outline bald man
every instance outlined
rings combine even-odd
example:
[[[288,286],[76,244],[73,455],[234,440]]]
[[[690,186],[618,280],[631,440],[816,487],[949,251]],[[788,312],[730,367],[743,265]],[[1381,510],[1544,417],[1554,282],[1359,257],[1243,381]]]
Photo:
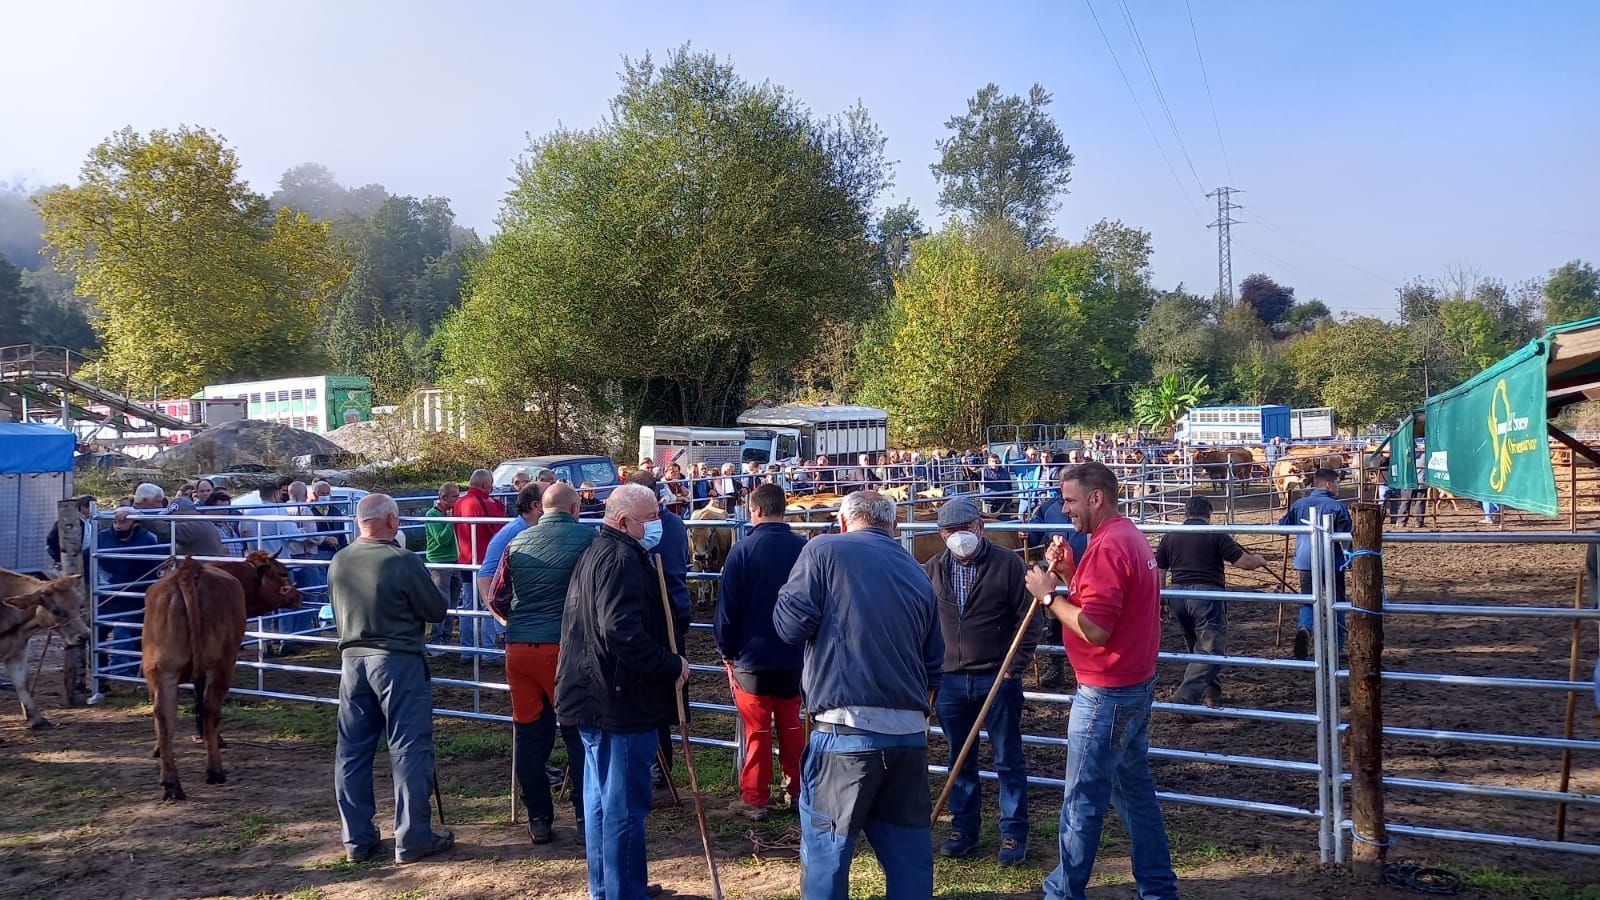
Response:
[[[396,792],[395,861],[407,863],[448,850],[455,841],[450,831],[433,832],[428,799],[435,774],[431,685],[423,653],[426,625],[442,621],[447,607],[421,560],[398,543],[399,509],[392,497],[376,492],[359,501],[356,514],[360,538],[334,556],[329,568],[329,591],[337,626],[342,660],[334,782],[348,860],[358,863],[373,857],[381,838],[374,824],[373,761],[380,737],[386,737]]]
[[[555,484],[546,489],[542,498],[543,516],[511,540],[506,559],[513,594],[508,615],[502,622],[506,627],[506,676],[510,688],[515,731],[514,764],[529,817],[529,839],[536,845],[553,840],[553,805],[546,771],[557,728],[554,700],[562,622],[572,570],[596,536],[593,528],[578,523],[579,497],[571,485]],[[565,744],[578,841],[582,840],[584,828],[583,789],[583,747],[577,728],[565,724],[559,728]]]

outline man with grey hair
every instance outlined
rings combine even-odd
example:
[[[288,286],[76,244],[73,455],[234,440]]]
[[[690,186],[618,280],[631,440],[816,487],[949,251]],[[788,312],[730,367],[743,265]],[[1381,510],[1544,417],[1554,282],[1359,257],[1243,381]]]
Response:
[[[137,522],[157,537],[161,544],[171,547],[173,555],[179,556],[225,556],[217,529],[208,521],[176,521],[164,515],[169,511],[164,490],[154,483],[142,483],[136,488],[132,510],[145,517]],[[192,501],[181,500],[170,511],[175,514],[194,515],[197,511]],[[127,529],[132,520],[129,510],[122,508],[114,514],[114,524]]]
[[[787,642],[804,644],[803,690],[816,719],[803,766],[800,800],[802,895],[808,898],[847,898],[850,866],[858,836],[864,831],[885,873],[888,898],[932,897],[933,881],[926,729],[931,695],[940,682],[944,658],[937,599],[925,571],[894,538],[895,503],[872,489],[851,492],[840,507],[840,534],[819,536],[807,542],[778,596],[773,616],[776,633]]]
[[[584,751],[583,797],[590,897],[634,898],[648,895],[645,852],[645,821],[651,806],[651,766],[659,747],[658,728],[676,720],[674,692],[689,678],[688,661],[670,651],[670,620],[647,556],[663,534],[655,492],[635,483],[615,488],[606,501],[603,525],[572,570],[563,616],[555,693],[557,718],[578,728]]]
[[[373,762],[379,739],[386,737],[396,794],[395,859],[403,864],[450,849],[454,841],[451,831],[433,832],[428,799],[435,774],[430,674],[423,654],[426,625],[443,619],[446,606],[421,560],[398,544],[399,508],[391,496],[375,492],[359,501],[356,514],[361,537],[334,557],[328,574],[342,660],[334,782],[348,860],[355,862],[370,860],[381,840],[374,823]]]

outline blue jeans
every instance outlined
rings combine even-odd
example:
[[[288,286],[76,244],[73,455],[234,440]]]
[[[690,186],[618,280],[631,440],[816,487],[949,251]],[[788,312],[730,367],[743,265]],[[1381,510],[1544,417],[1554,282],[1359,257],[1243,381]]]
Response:
[[[585,812],[585,848],[591,900],[642,900],[647,887],[645,823],[652,804],[651,768],[660,741],[656,731],[617,732],[585,727],[579,729],[584,751],[583,797]]]
[[[1148,766],[1148,723],[1155,683],[1154,677],[1140,684],[1121,688],[1099,688],[1080,684],[1071,707],[1068,730],[1069,747],[1065,773],[1066,788],[1059,825],[1060,865],[1044,880],[1044,897],[1082,900],[1090,878],[1108,806],[1115,806],[1132,843],[1132,867],[1140,900],[1175,900],[1179,897],[1163,820]]]
[[[290,611],[277,620],[277,626],[271,630],[287,633],[309,633],[315,630],[317,610],[322,604],[321,597],[326,594],[326,569],[322,567],[295,565],[291,564],[291,577],[295,585],[302,593],[302,606]],[[315,555],[293,557],[295,559],[315,559]]]
[[[1315,612],[1312,604],[1301,604],[1298,616],[1298,628],[1309,632],[1313,630]],[[1335,585],[1335,602],[1346,602],[1346,577],[1343,571],[1336,574]],[[1344,612],[1336,613],[1338,629],[1338,645],[1341,651],[1345,644],[1347,630]],[[1307,570],[1299,570],[1299,587],[1301,593],[1311,593],[1311,572]]]
[[[1027,843],[1029,822],[1027,769],[1022,746],[1020,721],[1023,699],[1021,678],[1004,678],[985,722],[1000,787],[1000,835]],[[977,725],[976,716],[999,673],[945,673],[941,679],[937,701],[937,714],[947,742],[952,766],[969,732]],[[982,809],[977,748],[975,744],[960,772],[952,775],[954,782],[949,798],[953,832],[976,837],[981,827]]]
[[[858,836],[864,831],[885,874],[887,900],[925,900],[933,895],[931,812],[925,732],[894,736],[874,733],[837,734],[813,730],[802,763],[802,784],[799,806],[801,829],[802,896],[808,900],[849,897],[849,872]]]
[[[343,826],[343,840],[348,849],[357,850],[373,846],[381,839],[373,821],[375,813],[373,765],[379,737],[386,737],[395,790],[395,848],[397,857],[421,850],[434,842],[429,801],[435,772],[431,687],[425,661],[420,655],[404,654],[347,655],[343,656],[337,724],[338,737],[334,767],[335,794]]]

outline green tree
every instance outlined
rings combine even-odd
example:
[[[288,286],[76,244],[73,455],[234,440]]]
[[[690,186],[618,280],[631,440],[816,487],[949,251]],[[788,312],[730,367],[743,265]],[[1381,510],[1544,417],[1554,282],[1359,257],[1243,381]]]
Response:
[[[893,294],[893,279],[900,277],[905,271],[910,259],[913,242],[928,235],[927,231],[913,202],[908,200],[884,210],[874,230],[879,257],[876,262],[877,276],[883,296],[887,297]]]
[[[1581,260],[1574,259],[1553,270],[1544,286],[1545,324],[1554,325],[1600,315],[1600,270]]]
[[[75,293],[72,278],[55,268],[51,260],[46,256],[38,269],[24,269],[21,274],[22,290],[32,293],[26,325],[33,343],[43,346],[64,348],[79,352],[99,350],[99,342],[90,321],[91,308],[87,301]]]
[[[0,255],[0,346],[25,343],[32,339],[27,325],[33,294],[23,288],[19,270],[4,257]]]
[[[470,269],[466,298],[444,327],[442,363],[448,380],[484,409],[484,424],[500,428],[527,417],[531,394],[539,422],[526,443],[549,447],[563,443],[582,403],[619,409],[636,420],[713,425],[731,422],[745,403],[753,372],[788,372],[811,357],[817,335],[829,322],[862,320],[876,308],[868,218],[874,199],[887,183],[882,137],[860,108],[834,119],[818,120],[778,85],[749,83],[713,56],[678,50],[659,68],[648,58],[627,64],[608,119],[588,131],[560,130],[535,140],[522,160],[499,219],[500,231]]]
[[[0,182],[0,256],[22,271],[35,268],[41,263],[40,252],[43,245],[43,225],[31,202],[32,191],[23,185]]]
[[[941,159],[930,167],[940,186],[939,203],[944,209],[966,214],[972,221],[993,220],[1008,222],[1020,231],[1032,247],[1044,242],[1059,194],[1066,192],[1074,157],[1047,109],[1053,98],[1041,85],[1034,85],[1027,96],[1002,96],[997,85],[989,83],[968,100],[966,115],[949,118],[945,126],[951,134],[936,144]]]
[[[100,313],[94,324],[105,346],[104,372],[135,390],[193,391],[212,381],[286,374],[317,364],[322,350],[312,338],[345,275],[346,263],[329,238],[328,226],[286,208],[275,213],[240,179],[236,154],[209,130],[184,127],[175,131],[155,130],[147,137],[125,128],[89,152],[78,186],[60,188],[36,198],[49,247],[58,254],[58,262],[75,277],[77,292],[92,299]]]
[[[1356,317],[1325,324],[1288,344],[1283,357],[1304,400],[1332,407],[1341,423],[1356,426],[1393,421],[1426,398],[1405,328],[1373,317]]]
[[[1240,301],[1252,308],[1261,321],[1269,327],[1281,321],[1294,305],[1294,289],[1280,284],[1265,274],[1257,273],[1245,278],[1240,284]]]
[[[1176,374],[1167,374],[1155,383],[1141,388],[1135,392],[1133,399],[1134,418],[1137,423],[1167,436],[1174,432],[1177,421],[1191,409],[1203,403],[1210,394],[1210,387],[1204,376],[1188,381],[1181,380]]]
[[[994,255],[985,252],[969,229],[958,225],[920,242],[884,319],[868,331],[859,355],[863,366],[861,398],[889,410],[893,442],[912,445],[942,443],[966,446],[976,443],[1000,400],[998,389],[1007,366],[1021,350],[1023,296],[1015,277],[1004,271]]]
[[[1148,359],[1152,373],[1157,377],[1172,374],[1191,378],[1210,371],[1216,352],[1216,324],[1211,319],[1211,305],[1207,299],[1180,289],[1162,295],[1156,300],[1146,320],[1137,333],[1136,346]]]
[[[1279,331],[1286,335],[1296,335],[1310,330],[1333,317],[1330,309],[1319,298],[1294,302],[1279,324]]]

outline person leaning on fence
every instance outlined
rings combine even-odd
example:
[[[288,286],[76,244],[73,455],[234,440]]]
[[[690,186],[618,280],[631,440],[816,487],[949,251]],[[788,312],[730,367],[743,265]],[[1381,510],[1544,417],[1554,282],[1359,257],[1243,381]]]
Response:
[[[658,730],[675,719],[674,691],[689,679],[689,662],[669,649],[669,622],[647,554],[660,540],[659,508],[653,490],[626,483],[613,490],[606,502],[604,524],[575,566],[566,599],[556,680],[556,710],[559,720],[578,727],[584,750],[583,792],[586,832],[585,838],[590,897],[628,900],[647,895],[645,823],[651,804],[651,769],[660,744]]]
[[[426,542],[425,559],[429,564],[453,566],[457,564],[458,552],[455,530],[449,520],[459,495],[459,485],[453,482],[445,482],[438,489],[436,499],[426,512],[425,538]],[[461,571],[453,568],[429,569],[431,579],[445,600],[448,610],[460,607],[463,580]],[[450,638],[453,618],[448,615],[430,631],[428,642],[435,645],[447,643]],[[432,650],[429,655],[442,656],[444,650]]]
[[[506,619],[506,677],[510,689],[515,735],[513,762],[529,819],[529,837],[535,845],[552,841],[553,805],[546,769],[557,732],[555,692],[563,614],[574,567],[595,536],[594,529],[578,523],[579,497],[570,485],[556,485],[546,490],[541,498],[543,514],[537,523],[518,534],[509,544],[506,563],[512,597]],[[583,840],[583,746],[576,727],[563,723],[559,728],[567,752],[569,784],[579,840]]]
[[[1231,535],[1217,532],[1169,532],[1163,536],[1156,551],[1156,561],[1162,582],[1183,590],[1219,592],[1226,590],[1224,564],[1231,564],[1242,570],[1254,570],[1266,566],[1263,556],[1245,551]],[[1228,634],[1226,601],[1218,598],[1172,598],[1170,607],[1183,636],[1185,652],[1217,656],[1226,655]],[[1183,680],[1169,698],[1170,702],[1188,704],[1202,703],[1209,707],[1221,706],[1223,696],[1220,681],[1221,664],[1195,661],[1187,666]],[[1199,494],[1185,500],[1185,526],[1209,526],[1213,508],[1209,499]]]
[[[1091,535],[1089,546],[1076,568],[1064,537],[1056,536],[1045,556],[1050,571],[1034,569],[1027,574],[1028,591],[1063,625],[1063,640],[1078,684],[1069,715],[1064,799],[1058,827],[1060,862],[1044,882],[1044,897],[1082,900],[1090,878],[1107,810],[1114,800],[1132,846],[1132,867],[1140,899],[1176,900],[1178,893],[1163,819],[1148,765],[1148,729],[1160,636],[1160,590],[1156,561],[1147,540],[1130,520],[1117,512],[1118,485],[1114,474],[1103,463],[1091,462],[1064,469],[1059,481],[1065,508],[1079,529]],[[1069,589],[1065,597],[1054,593],[1064,583]]]
[[[993,515],[1004,515],[1012,509],[1010,494],[1012,489],[1010,469],[1003,464],[997,454],[989,454],[987,465],[980,470],[978,478],[983,496],[986,512]]]
[[[142,557],[124,559],[103,555],[98,556],[98,578],[101,587],[119,594],[98,600],[98,620],[101,642],[100,673],[139,676],[140,658],[107,653],[105,641],[109,637],[112,649],[140,653],[142,629],[136,626],[143,621],[143,596],[149,582],[158,577],[167,558],[167,549],[157,536],[131,517],[133,508],[118,509],[111,523],[98,532],[96,543],[98,554],[138,554]]]
[[[785,493],[775,484],[757,486],[749,498],[754,526],[748,536],[734,543],[723,565],[715,615],[714,636],[730,679],[730,687],[743,729],[744,751],[738,774],[740,797],[730,802],[729,809],[737,815],[757,821],[767,818],[773,762],[773,734],[776,727],[779,759],[784,776],[784,793],[792,807],[799,797],[802,742],[800,678],[802,665],[801,648],[778,637],[772,617],[779,589],[785,584],[806,541],[784,521]]]
[[[937,525],[947,548],[923,564],[936,596],[944,645],[943,672],[936,707],[949,752],[951,767],[973,728],[986,728],[1000,787],[1000,865],[1018,865],[1026,858],[1029,823],[1027,769],[1021,738],[1022,672],[1028,667],[1040,635],[1039,624],[1032,622],[1008,670],[999,670],[1014,637],[1033,602],[1024,583],[1026,566],[1016,554],[998,548],[983,536],[983,521],[976,502],[962,496],[946,502],[938,511]],[[939,849],[947,857],[965,857],[978,845],[982,814],[978,753],[972,752],[957,773],[950,795],[951,834]],[[997,679],[1001,682],[985,721],[978,721],[979,712]]]
[[[1336,496],[1340,481],[1339,472],[1328,469],[1317,469],[1312,478],[1313,490],[1293,503],[1277,524],[1287,526],[1308,525],[1314,512],[1327,519],[1329,527],[1335,533],[1349,533],[1354,525],[1347,508]],[[1315,609],[1313,604],[1301,604],[1293,647],[1294,659],[1310,660]],[[1311,535],[1296,535],[1294,566],[1299,574],[1299,591],[1304,594],[1312,593],[1311,548]],[[1335,601],[1343,603],[1346,596],[1346,579],[1343,566],[1344,549],[1334,541],[1332,565],[1335,569]],[[1338,613],[1339,646],[1343,647],[1345,632],[1344,613]]]
[[[433,832],[429,804],[430,788],[436,779],[430,675],[423,650],[427,625],[443,619],[446,608],[422,561],[399,544],[399,509],[392,497],[376,492],[361,499],[355,512],[361,537],[336,555],[329,568],[329,590],[337,624],[341,662],[334,786],[348,860],[361,863],[373,857],[381,840],[374,823],[373,763],[379,740],[386,739],[395,789],[395,860],[405,864],[449,849],[455,841],[451,831]]]
[[[490,590],[512,540],[536,523],[542,515],[542,497],[545,487],[542,483],[530,482],[517,492],[514,502],[515,516],[497,530],[486,548],[483,563],[474,574],[476,594],[480,601],[479,608],[487,610]],[[492,617],[474,616],[471,625],[463,629],[463,645],[484,648],[494,648],[504,630],[500,621]],[[461,659],[467,659],[472,655],[463,653]],[[494,658],[485,656],[484,661],[492,662]],[[467,638],[468,633],[474,636],[470,642]]]
[[[932,693],[938,688],[945,656],[936,600],[925,572],[891,534],[896,519],[894,502],[871,490],[850,493],[838,511],[840,534],[818,536],[807,542],[775,603],[774,626],[784,641],[804,644],[803,687],[807,705],[817,714],[803,762],[800,802],[802,894],[808,900],[848,897],[850,867],[858,836],[864,831],[883,869],[888,900],[925,900],[933,894],[932,858],[926,728]]]

